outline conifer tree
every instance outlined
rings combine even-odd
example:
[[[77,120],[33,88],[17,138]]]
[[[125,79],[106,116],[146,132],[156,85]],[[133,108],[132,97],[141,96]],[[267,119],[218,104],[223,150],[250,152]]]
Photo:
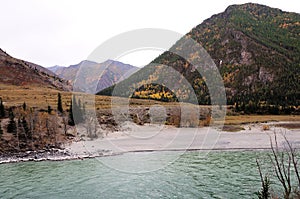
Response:
[[[3,133],[3,131],[1,125],[1,119],[0,122],[0,139],[2,137]]]
[[[27,106],[25,102],[23,104],[23,110],[26,111],[26,108]]]
[[[26,139],[31,138],[31,133],[26,120],[24,116],[21,121],[22,127],[24,131],[25,137],[28,138]]]
[[[75,124],[73,114],[73,100],[71,99],[70,107],[69,110],[69,114],[68,123],[70,126],[74,126]]]
[[[15,121],[15,117],[12,109],[11,107],[9,110],[9,122],[7,128],[7,132],[9,133],[16,134],[17,132],[17,126]]]
[[[61,113],[63,113],[63,109],[62,104],[61,94],[59,92],[58,94],[58,99],[57,106],[57,110]]]
[[[0,98],[0,118],[6,117],[5,116],[5,109],[3,103],[2,98]]]
[[[48,106],[48,111],[47,109],[48,114],[51,114],[52,110],[52,108],[49,104]]]

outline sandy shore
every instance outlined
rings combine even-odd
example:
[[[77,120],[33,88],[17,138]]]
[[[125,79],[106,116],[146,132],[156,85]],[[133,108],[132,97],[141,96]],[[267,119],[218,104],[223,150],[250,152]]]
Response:
[[[300,129],[295,129],[291,130],[280,127],[275,127],[276,123],[268,123],[270,130],[263,130],[263,124],[245,125],[242,127],[245,129],[237,132],[227,132],[218,130],[212,127],[196,128],[178,128],[167,126],[151,125],[137,126],[133,124],[128,124],[128,131],[115,132],[102,139],[82,141],[72,143],[67,149],[73,154],[77,156],[84,156],[89,155],[94,156],[101,155],[103,150],[107,150],[114,154],[130,152],[151,151],[162,151],[185,150],[242,150],[265,149],[270,149],[270,138],[274,139],[274,131],[276,132],[279,145],[279,147],[285,147],[285,141],[283,135],[292,143],[294,147],[300,148]]]
[[[31,161],[57,161],[81,159],[91,158],[115,155],[131,152],[162,151],[179,151],[202,150],[208,151],[213,150],[255,150],[264,149],[266,150],[271,148],[270,139],[274,139],[274,132],[276,132],[279,147],[284,148],[286,143],[283,134],[295,148],[300,148],[300,129],[295,129],[291,130],[277,126],[279,122],[266,124],[271,128],[268,130],[263,130],[264,124],[252,124],[242,126],[245,130],[234,132],[227,132],[218,130],[214,127],[194,128],[176,128],[171,126],[167,126],[147,124],[143,126],[139,126],[132,123],[127,124],[122,128],[127,130],[107,134],[107,137],[90,140],[84,140],[72,143],[62,150],[58,149],[54,149],[51,151],[39,151],[8,155],[9,156],[0,156],[0,163],[9,163]]]

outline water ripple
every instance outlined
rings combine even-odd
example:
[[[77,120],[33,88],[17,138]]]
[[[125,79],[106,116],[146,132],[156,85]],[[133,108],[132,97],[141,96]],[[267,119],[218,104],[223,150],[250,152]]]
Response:
[[[148,173],[134,174],[126,173],[111,169],[95,159],[80,161],[24,163],[0,165],[0,198],[70,198],[74,199],[79,198],[190,198],[251,198],[255,197],[254,193],[260,189],[260,183],[255,161],[256,158],[267,159],[267,152],[245,152],[241,151],[229,152],[212,152],[205,156],[198,151],[184,153],[178,160],[166,167],[157,171]],[[141,165],[148,165],[159,164],[159,160],[170,157],[174,152],[162,152],[153,154],[139,153],[139,160],[143,161]],[[128,166],[125,161],[131,162],[136,154],[123,154],[121,163]],[[117,163],[121,156],[107,157]]]

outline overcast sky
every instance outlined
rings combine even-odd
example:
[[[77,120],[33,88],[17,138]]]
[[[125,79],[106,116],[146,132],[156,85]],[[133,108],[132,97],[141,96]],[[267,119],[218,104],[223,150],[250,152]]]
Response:
[[[86,59],[93,50],[102,43],[112,37],[124,32],[141,28],[161,28],[175,31],[179,33],[184,34],[191,30],[192,28],[213,15],[224,11],[226,7],[232,4],[238,4],[250,2],[247,0],[210,0],[206,1],[194,0],[183,0],[179,1],[173,0],[110,0],[103,1],[97,0],[68,0],[0,0],[0,24],[1,28],[0,47],[14,57],[26,60],[47,67],[55,65],[59,65],[66,66],[78,63],[82,60]],[[300,9],[299,0],[253,0],[252,2],[263,4],[273,7],[279,8],[285,11],[290,11],[300,13]],[[157,56],[160,52],[156,51],[149,51],[145,52],[137,52],[119,60],[134,65],[141,66],[147,63]]]

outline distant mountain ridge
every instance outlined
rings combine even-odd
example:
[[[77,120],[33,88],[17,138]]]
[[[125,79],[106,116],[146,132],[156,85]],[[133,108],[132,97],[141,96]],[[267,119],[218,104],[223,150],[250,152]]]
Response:
[[[246,4],[229,6],[224,12],[212,16],[186,34],[184,38],[191,38],[204,47],[214,61],[219,70],[224,82],[228,104],[236,105],[237,109],[239,108],[253,110],[260,106],[281,106],[283,107],[300,105],[300,15],[296,13],[291,13],[259,4],[248,3]],[[159,93],[164,90],[160,86],[154,85],[147,85],[150,79],[158,79],[160,74],[164,73],[163,69],[158,65],[163,64],[171,67],[183,75],[192,86],[197,96],[199,104],[210,104],[209,92],[205,83],[205,79],[196,71],[192,71],[192,65],[184,59],[173,53],[166,51],[151,63],[152,66],[148,65],[129,78],[124,81],[119,83],[118,87],[123,87],[124,93],[119,93],[120,96],[126,96],[125,90],[128,93],[128,87],[133,84],[139,85],[140,89],[130,91],[133,97],[172,101],[179,93]],[[99,93],[101,95],[111,95],[114,87],[110,87]],[[181,48],[180,44],[181,38],[171,49]],[[187,101],[190,94],[185,95]],[[150,75],[148,71],[152,71]]]
[[[56,73],[56,71],[61,70],[59,69],[64,68],[66,67],[62,66],[54,65],[56,66],[48,67],[47,68],[48,70],[54,72],[52,73]]]
[[[91,93],[95,93],[108,87],[128,77],[138,70],[139,68],[131,65],[116,61],[112,60],[108,60],[102,63],[97,63],[89,60],[85,60],[77,64],[66,67],[56,66],[48,68],[50,70],[55,73],[62,78],[69,81],[74,82],[79,74],[80,76],[80,69],[88,68],[87,72],[90,74],[88,75],[85,74],[85,83],[87,88],[85,90],[81,89],[82,91]],[[97,85],[97,87],[92,89],[90,85]],[[100,74],[99,75],[94,74]]]
[[[62,79],[52,72],[45,68],[36,64],[26,61],[15,58],[11,56],[1,49],[0,50],[0,83],[2,84],[20,86],[35,86],[51,88],[59,90],[68,91],[72,89],[71,85],[66,81]]]

